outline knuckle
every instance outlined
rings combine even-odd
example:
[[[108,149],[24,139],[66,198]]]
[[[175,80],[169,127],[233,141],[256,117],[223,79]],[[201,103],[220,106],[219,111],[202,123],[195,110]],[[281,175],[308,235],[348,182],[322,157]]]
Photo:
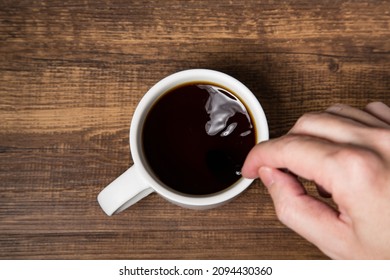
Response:
[[[343,149],[338,152],[336,156],[339,162],[343,163],[343,165],[347,173],[347,176],[356,182],[355,186],[366,186],[371,187],[374,183],[377,178],[378,173],[380,172],[383,167],[382,161],[379,155],[372,151],[367,149],[357,148],[353,147],[349,147]]]
[[[346,148],[344,149],[339,151],[338,156],[340,160],[344,161],[347,165],[354,173],[358,171],[362,171],[366,170],[372,165],[369,163],[373,161],[372,156],[373,158],[372,153],[361,149],[351,148]]]
[[[289,210],[288,203],[277,203],[279,204],[275,204],[275,209],[276,215],[280,221],[284,224],[287,224],[291,219],[289,218],[290,214]]]
[[[376,128],[372,133],[372,135],[375,135],[374,141],[378,146],[381,150],[386,151],[390,150],[390,129],[386,128]]]
[[[293,197],[288,196],[284,196],[279,194],[276,195],[274,194],[273,198],[275,210],[276,215],[280,222],[284,224],[284,225],[291,226],[296,225],[299,219],[299,215],[300,211],[296,210],[299,209],[302,205],[299,200]],[[282,190],[279,192],[283,192]]]
[[[287,134],[287,135],[282,136],[283,140],[281,143],[280,150],[282,154],[287,154],[292,150],[296,149],[296,147],[302,145],[302,143],[312,138],[310,136],[298,134]]]
[[[282,135],[283,141],[283,146],[291,145],[292,144],[299,140],[302,137],[296,134],[288,134],[283,136]]]
[[[309,112],[304,114],[296,121],[296,122],[292,130],[305,130],[305,129],[309,123],[321,116],[321,113]]]

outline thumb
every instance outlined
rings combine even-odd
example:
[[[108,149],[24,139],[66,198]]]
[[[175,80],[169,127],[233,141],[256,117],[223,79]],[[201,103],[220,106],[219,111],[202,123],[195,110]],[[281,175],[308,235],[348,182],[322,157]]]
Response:
[[[347,249],[348,233],[348,227],[338,218],[339,213],[326,204],[308,195],[300,182],[293,176],[274,168],[264,167],[259,168],[259,176],[267,188],[274,203],[277,216],[281,222],[302,236],[315,245],[326,254],[333,258],[340,258]]]

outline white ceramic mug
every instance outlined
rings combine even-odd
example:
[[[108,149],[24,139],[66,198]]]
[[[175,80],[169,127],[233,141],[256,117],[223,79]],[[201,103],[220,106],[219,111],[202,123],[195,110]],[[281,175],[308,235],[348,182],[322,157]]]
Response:
[[[142,150],[141,136],[143,124],[150,109],[157,99],[171,89],[183,84],[194,82],[210,83],[215,85],[219,85],[234,92],[245,105],[250,112],[254,123],[256,135],[256,142],[260,142],[268,139],[268,127],[266,117],[262,108],[258,101],[251,91],[238,80],[226,74],[217,71],[205,69],[192,69],[175,73],[161,80],[150,89],[143,97],[136,109],[130,127],[130,146],[134,165],[102,190],[98,196],[98,202],[107,215],[111,215],[122,211],[151,193],[156,192],[161,196],[171,202],[186,208],[199,209],[206,209],[216,207],[229,201],[241,193],[252,183],[252,179],[241,178],[231,186],[219,192],[208,195],[188,195],[176,192],[155,179],[152,171],[148,166]]]

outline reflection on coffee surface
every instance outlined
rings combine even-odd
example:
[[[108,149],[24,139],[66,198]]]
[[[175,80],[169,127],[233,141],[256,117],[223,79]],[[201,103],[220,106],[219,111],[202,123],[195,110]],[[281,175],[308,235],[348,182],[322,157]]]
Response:
[[[242,177],[240,171],[247,154],[256,142],[255,128],[251,116],[246,107],[235,95],[228,90],[215,85],[197,83],[195,84],[184,84],[165,93],[152,107],[148,113],[143,128],[142,137],[144,154],[151,169],[159,180],[172,189],[185,194],[204,195],[218,192],[230,186]]]

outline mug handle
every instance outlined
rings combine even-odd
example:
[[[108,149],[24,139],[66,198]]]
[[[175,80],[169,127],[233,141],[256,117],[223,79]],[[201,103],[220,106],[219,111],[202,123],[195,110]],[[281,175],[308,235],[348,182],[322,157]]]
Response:
[[[97,198],[98,202],[105,213],[109,216],[120,212],[124,210],[134,204],[154,191],[154,189],[147,185],[147,183],[142,180],[137,170],[134,165],[117,178],[100,192]]]

